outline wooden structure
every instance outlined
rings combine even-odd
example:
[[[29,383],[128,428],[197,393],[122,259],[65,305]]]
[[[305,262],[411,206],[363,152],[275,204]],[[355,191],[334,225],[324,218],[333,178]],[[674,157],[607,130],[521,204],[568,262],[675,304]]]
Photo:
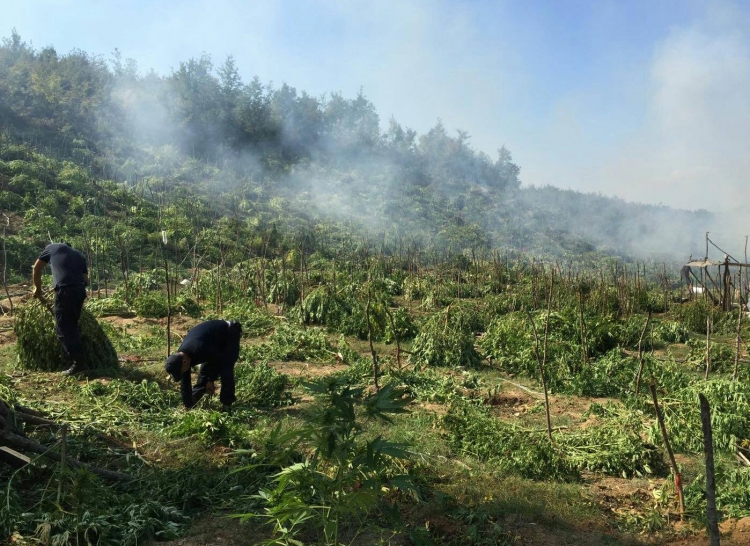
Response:
[[[750,263],[742,263],[724,252],[724,258],[720,261],[712,260],[707,257],[699,260],[692,259],[682,268],[681,277],[687,283],[690,299],[697,297],[702,297],[728,312],[734,304],[745,307],[748,301],[748,281]],[[706,257],[708,253],[708,244],[710,243],[720,250],[706,235]],[[718,268],[714,277],[711,273],[712,268]],[[700,274],[695,274],[694,267],[698,270]]]

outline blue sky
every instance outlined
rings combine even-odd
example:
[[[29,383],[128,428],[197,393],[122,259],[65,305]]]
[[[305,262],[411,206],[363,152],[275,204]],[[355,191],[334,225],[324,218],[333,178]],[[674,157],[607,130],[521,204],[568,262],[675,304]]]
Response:
[[[746,153],[750,128],[750,5],[726,0],[717,1],[429,0],[224,0],[144,1],[0,0],[0,34],[8,36],[13,28],[37,47],[52,45],[61,53],[77,48],[108,58],[115,48],[138,62],[140,68],[165,74],[184,60],[209,52],[217,65],[232,53],[246,82],[256,75],[264,82],[286,83],[315,95],[338,90],[351,98],[362,88],[385,122],[391,117],[423,134],[441,117],[447,128],[468,130],[474,146],[494,156],[496,148],[507,145],[521,169],[523,183],[600,192],[633,200],[690,208],[732,209],[750,197],[750,154]]]

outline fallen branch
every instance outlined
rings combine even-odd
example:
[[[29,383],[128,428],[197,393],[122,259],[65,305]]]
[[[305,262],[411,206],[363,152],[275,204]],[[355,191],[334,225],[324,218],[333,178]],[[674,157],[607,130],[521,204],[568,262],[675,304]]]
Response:
[[[23,451],[29,451],[40,454],[59,462],[63,459],[61,455],[57,453],[49,451],[49,448],[31,439],[25,438],[11,432],[0,432],[0,445],[5,445],[9,447]],[[78,468],[82,468],[94,474],[109,480],[118,481],[130,481],[134,479],[131,475],[103,469],[77,460],[66,455],[65,462],[72,467]]]

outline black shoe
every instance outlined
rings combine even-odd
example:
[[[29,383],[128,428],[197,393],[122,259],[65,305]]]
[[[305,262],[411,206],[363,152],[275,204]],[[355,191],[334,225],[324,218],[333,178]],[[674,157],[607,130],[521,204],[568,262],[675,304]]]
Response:
[[[80,374],[86,374],[90,371],[88,366],[85,364],[74,363],[67,369],[61,373],[65,376],[72,376]]]
[[[223,404],[220,411],[223,413],[226,413],[231,414],[232,410],[232,409],[231,405]]]

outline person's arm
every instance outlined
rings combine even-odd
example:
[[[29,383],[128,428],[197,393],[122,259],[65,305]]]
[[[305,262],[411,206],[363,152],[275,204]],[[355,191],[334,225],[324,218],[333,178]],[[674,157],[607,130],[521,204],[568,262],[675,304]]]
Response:
[[[32,296],[43,300],[43,295],[41,283],[42,276],[42,272],[47,263],[42,260],[37,259],[33,267],[33,287]]]
[[[190,370],[183,372],[181,382],[181,395],[185,408],[189,409],[194,406],[192,392],[191,375]]]

